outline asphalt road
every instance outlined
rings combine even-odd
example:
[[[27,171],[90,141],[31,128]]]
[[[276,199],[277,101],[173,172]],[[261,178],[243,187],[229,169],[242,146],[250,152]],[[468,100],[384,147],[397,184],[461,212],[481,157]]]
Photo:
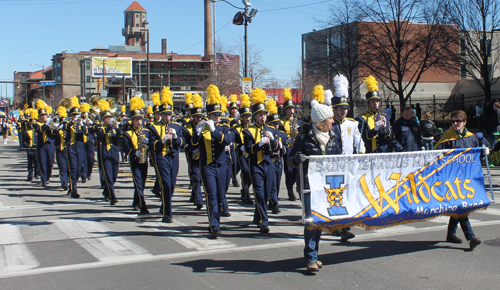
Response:
[[[300,202],[287,201],[283,181],[280,202],[282,212],[278,215],[270,214],[270,234],[261,234],[252,223],[254,206],[239,203],[239,189],[230,186],[228,197],[232,217],[222,218],[222,238],[210,240],[207,232],[208,220],[205,209],[198,211],[189,201],[188,181],[184,157],[182,157],[177,189],[173,199],[174,224],[161,223],[161,216],[157,213],[161,202],[149,192],[154,177],[152,167],[147,187],[147,204],[154,215],[151,219],[139,220],[131,207],[133,191],[130,170],[125,162],[121,164],[117,187],[118,205],[111,206],[103,201],[96,168],[93,180],[79,186],[80,199],[70,199],[59,186],[56,166],[48,189],[42,189],[40,181],[26,182],[26,152],[19,151],[12,140],[8,145],[0,145],[0,289],[248,289],[494,289],[498,289],[500,280],[500,205],[492,204],[487,210],[473,213],[470,217],[475,233],[484,242],[473,251],[469,251],[467,244],[453,244],[445,242],[447,217],[440,217],[431,221],[398,226],[376,231],[353,228],[356,238],[346,244],[335,236],[323,235],[320,247],[320,259],[325,265],[317,275],[310,275],[305,272]],[[491,169],[494,187],[498,191],[500,168],[496,167]]]

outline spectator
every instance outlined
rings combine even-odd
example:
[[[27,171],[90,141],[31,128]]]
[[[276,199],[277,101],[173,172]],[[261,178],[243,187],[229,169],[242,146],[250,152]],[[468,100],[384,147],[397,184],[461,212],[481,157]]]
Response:
[[[429,112],[427,112],[424,116],[424,120],[421,121],[420,126],[421,131],[422,135],[423,145],[424,150],[432,150],[434,145],[434,138],[437,134],[437,128],[435,124],[430,118],[431,116]]]
[[[402,116],[395,122],[392,128],[394,137],[397,142],[401,145],[401,152],[419,151],[421,150],[421,146],[420,129],[418,125],[414,119],[413,121],[413,110],[408,106],[403,109]]]
[[[392,112],[390,120],[390,125],[392,126],[394,124],[395,120],[396,112],[397,112],[394,106],[395,105],[391,105],[391,110]]]
[[[416,114],[417,122],[418,122],[422,119],[421,115],[422,111],[421,108],[420,103],[416,103],[416,105],[414,109],[416,110]]]

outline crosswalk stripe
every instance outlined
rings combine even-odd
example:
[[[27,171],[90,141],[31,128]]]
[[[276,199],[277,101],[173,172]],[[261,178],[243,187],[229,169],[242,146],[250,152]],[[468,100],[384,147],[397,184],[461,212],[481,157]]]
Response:
[[[0,272],[19,271],[35,268],[40,264],[28,248],[17,226],[10,224],[0,224],[0,244],[1,248],[0,255]]]
[[[98,221],[80,220],[54,220],[53,223],[60,229],[97,259],[103,261],[116,259],[124,256],[145,255],[151,255],[146,249],[135,243],[120,236],[114,235],[108,227]]]

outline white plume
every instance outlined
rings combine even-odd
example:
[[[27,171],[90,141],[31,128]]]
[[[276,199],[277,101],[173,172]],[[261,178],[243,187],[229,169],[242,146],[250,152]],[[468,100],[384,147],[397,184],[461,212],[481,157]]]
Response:
[[[332,103],[332,99],[333,95],[332,91],[328,89],[329,90],[325,90],[325,103],[324,103],[325,105],[330,106]]]
[[[344,97],[348,98],[349,94],[348,95],[348,90],[349,86],[347,78],[344,75],[340,74],[336,76],[335,75],[333,82],[334,82],[335,92],[335,97]]]

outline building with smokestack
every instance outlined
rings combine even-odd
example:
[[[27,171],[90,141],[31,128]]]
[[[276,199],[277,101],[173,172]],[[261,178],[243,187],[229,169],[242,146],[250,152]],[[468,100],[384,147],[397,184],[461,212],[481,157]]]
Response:
[[[146,50],[147,36],[144,31],[144,23],[147,18],[147,12],[136,0],[124,11],[124,27],[121,34],[125,37],[125,44],[111,45],[107,47],[98,46],[90,50],[77,52],[67,50],[53,55],[51,75],[56,84],[47,98],[51,98],[51,103],[56,103],[60,99],[77,95],[86,100],[95,95],[100,94],[104,88],[108,93],[108,98],[113,98],[119,103],[127,103],[131,96],[143,94],[144,98],[147,102],[147,57]],[[205,25],[205,31],[209,32],[209,50],[205,46],[205,55],[178,54],[167,50],[167,39],[161,39],[161,52],[149,52],[150,68],[150,92],[160,91],[163,86],[169,86],[174,94],[174,107],[181,108],[184,104],[184,93],[189,92],[203,94],[207,86],[214,81],[214,60],[211,43],[211,26],[208,18],[209,27]],[[132,67],[132,78],[122,78],[106,77],[103,89],[102,78],[93,76],[92,58],[130,58]],[[239,57],[238,56],[229,64],[236,73],[228,74],[228,78],[234,78],[233,82],[239,83]],[[26,95],[31,96],[30,92],[26,93],[23,89],[15,89],[14,94],[19,104],[25,104]],[[227,63],[216,65],[228,67]],[[15,74],[14,79],[22,77]],[[210,6],[208,12],[210,17]]]

